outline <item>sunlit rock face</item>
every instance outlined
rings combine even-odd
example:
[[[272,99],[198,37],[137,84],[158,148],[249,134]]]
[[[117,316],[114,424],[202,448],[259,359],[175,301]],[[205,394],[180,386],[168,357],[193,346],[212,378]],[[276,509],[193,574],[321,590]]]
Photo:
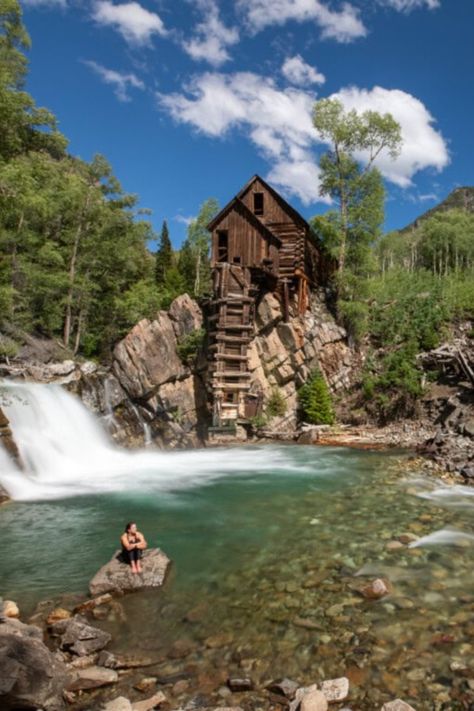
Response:
[[[350,386],[352,382],[355,359],[353,351],[348,347],[346,331],[338,325],[328,310],[321,295],[314,294],[310,308],[303,317],[295,316],[285,323],[279,302],[272,293],[267,293],[263,297],[257,307],[255,324],[256,328],[255,337],[249,347],[249,368],[252,375],[251,383],[253,392],[261,392],[265,401],[276,388],[282,395],[286,402],[287,411],[281,423],[288,430],[296,426],[297,416],[297,390],[307,379],[313,369],[320,368],[334,393]],[[279,427],[278,417],[271,426]]]
[[[141,320],[115,347],[110,366],[71,360],[44,363],[37,360],[27,360],[2,367],[2,374],[12,378],[43,383],[59,384],[80,397],[89,410],[101,418],[104,426],[117,443],[127,446],[141,446],[151,444],[162,448],[195,447],[205,442],[211,407],[206,343],[189,358],[182,356],[181,345],[206,326],[202,309],[188,294],[175,298],[167,312],[158,312],[153,320]],[[273,293],[268,292],[258,297],[255,312],[253,338],[248,349],[248,366],[251,377],[251,393],[259,395],[264,407],[274,391],[278,390],[285,402],[286,413],[283,418],[274,417],[271,424],[290,436],[297,424],[297,390],[306,381],[313,368],[320,367],[333,393],[351,385],[355,365],[353,352],[347,344],[345,331],[337,324],[325,305],[324,294],[313,295],[311,307],[303,317],[295,316],[284,322],[280,303]],[[18,456],[6,425],[0,416],[0,437],[13,456]]]

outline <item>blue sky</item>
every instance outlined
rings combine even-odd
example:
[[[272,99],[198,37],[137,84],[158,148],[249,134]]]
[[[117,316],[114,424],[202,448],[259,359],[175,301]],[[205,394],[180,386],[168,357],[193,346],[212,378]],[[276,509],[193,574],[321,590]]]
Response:
[[[394,162],[384,155],[379,162],[388,190],[386,229],[402,227],[460,185],[473,185],[474,45],[474,2],[467,0],[239,0],[23,0],[24,20],[32,39],[28,88],[38,103],[53,110],[63,132],[70,140],[70,152],[87,159],[100,152],[107,157],[126,191],[139,194],[140,204],[153,210],[152,222],[158,231],[167,218],[173,243],[178,247],[186,233],[186,221],[196,215],[202,202],[212,196],[224,205],[255,172],[267,178],[306,218],[329,209],[318,195],[318,156],[326,149],[311,126],[311,107],[317,98],[337,95],[348,108],[390,111],[401,124],[404,143],[400,157]]]

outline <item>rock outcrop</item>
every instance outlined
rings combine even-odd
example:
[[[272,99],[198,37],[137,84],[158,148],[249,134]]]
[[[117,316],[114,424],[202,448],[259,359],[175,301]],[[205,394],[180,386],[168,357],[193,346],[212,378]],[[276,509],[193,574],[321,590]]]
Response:
[[[59,711],[64,708],[62,693],[66,685],[67,673],[65,665],[43,643],[41,630],[34,626],[26,625],[17,620],[7,620],[3,617],[0,621],[0,708],[4,711],[12,711],[16,709],[44,709],[44,711]]]
[[[101,595],[108,592],[124,593],[149,588],[157,588],[163,585],[171,562],[164,552],[159,549],[148,549],[143,552],[142,563],[142,574],[133,574],[129,565],[121,561],[119,551],[116,552],[111,560],[99,570],[90,582],[89,588],[92,595]]]

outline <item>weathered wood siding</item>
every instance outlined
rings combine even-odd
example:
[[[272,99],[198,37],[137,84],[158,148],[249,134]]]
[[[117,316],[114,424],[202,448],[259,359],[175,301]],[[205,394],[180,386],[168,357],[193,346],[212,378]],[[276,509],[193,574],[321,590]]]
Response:
[[[257,226],[252,225],[247,218],[234,208],[226,214],[212,232],[212,251],[211,266],[214,267],[218,262],[219,233],[223,231],[227,232],[228,245],[227,262],[239,264],[244,267],[261,267],[264,260],[272,260],[274,270],[278,269],[279,246],[277,240],[259,230]]]
[[[247,206],[252,213],[254,212],[254,193],[264,193],[264,210],[263,215],[259,215],[258,219],[268,226],[275,224],[293,222],[286,212],[262,183],[257,179],[252,184],[247,191],[241,198],[242,202]]]

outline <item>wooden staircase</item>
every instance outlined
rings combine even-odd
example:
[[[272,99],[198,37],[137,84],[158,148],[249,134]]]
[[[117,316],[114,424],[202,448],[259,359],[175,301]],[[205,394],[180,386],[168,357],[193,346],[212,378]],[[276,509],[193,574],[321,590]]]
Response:
[[[210,302],[211,314],[208,319],[211,342],[209,353],[212,392],[214,405],[213,416],[213,427],[220,427],[245,416],[245,394],[250,388],[250,376],[247,353],[248,345],[253,336],[255,303],[249,270],[229,263],[221,263],[214,268],[214,299]]]

